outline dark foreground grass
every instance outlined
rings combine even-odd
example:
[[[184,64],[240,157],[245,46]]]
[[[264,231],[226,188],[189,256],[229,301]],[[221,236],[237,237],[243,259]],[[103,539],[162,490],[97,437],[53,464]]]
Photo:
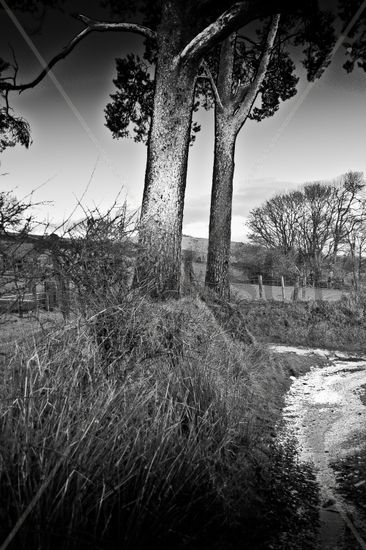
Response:
[[[259,341],[275,342],[293,345],[316,346],[333,349],[345,350],[366,351],[366,295],[362,293],[343,298],[337,302],[329,302],[323,301],[309,302],[287,303],[272,301],[259,301],[248,303],[242,303],[241,307],[244,316],[254,335]]]
[[[366,448],[365,441],[363,441],[363,445],[359,450],[339,459],[331,464],[335,472],[339,491],[344,497],[362,511],[366,516]]]
[[[131,293],[122,306],[107,308],[16,348],[2,372],[0,391],[0,548],[14,550],[188,548],[214,548],[246,548],[256,550],[267,548],[313,548],[314,523],[316,519],[317,492],[312,471],[298,463],[293,441],[280,444],[275,438],[275,427],[279,417],[283,395],[289,384],[289,370],[260,346],[245,344],[226,329],[224,317],[219,323],[207,305],[196,297],[158,304]]]

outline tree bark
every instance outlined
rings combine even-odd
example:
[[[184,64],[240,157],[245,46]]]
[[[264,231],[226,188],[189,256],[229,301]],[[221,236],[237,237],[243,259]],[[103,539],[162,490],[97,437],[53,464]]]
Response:
[[[233,33],[224,40],[221,47],[217,81],[217,86],[212,82],[213,89],[216,101],[215,110],[215,139],[214,162],[210,216],[208,252],[205,285],[214,290],[217,295],[223,298],[230,298],[229,268],[230,258],[233,181],[235,162],[235,144],[237,136],[248,116],[264,78],[269,64],[272,49],[278,28],[280,17],[277,13],[272,20],[265,42],[256,75],[250,84],[240,84],[234,94],[233,89],[236,42],[236,33]]]
[[[232,203],[235,148],[235,143],[237,131],[230,117],[224,115],[226,114],[216,112],[215,121],[215,139],[214,162],[211,201],[209,232],[209,241],[205,285],[215,291],[217,295],[223,298],[230,298],[229,271],[231,236]]]
[[[144,286],[152,297],[178,297],[180,292],[181,248],[183,211],[194,92],[195,71],[192,65],[179,63],[177,58],[181,47],[181,25],[175,26],[170,18],[163,23],[159,33],[159,56],[156,71],[153,115],[150,130],[145,178],[145,184],[139,230],[139,249],[134,278],[134,286]]]
[[[321,281],[322,277],[322,263],[321,252],[316,250],[313,254],[313,262],[314,278],[314,282],[315,286],[318,286]]]

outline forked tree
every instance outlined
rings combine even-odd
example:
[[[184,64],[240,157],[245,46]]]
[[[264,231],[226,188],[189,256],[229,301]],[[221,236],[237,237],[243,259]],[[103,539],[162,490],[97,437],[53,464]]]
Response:
[[[301,44],[305,48],[303,63],[307,70],[308,78],[313,79],[320,75],[326,64],[333,41],[332,19],[329,13],[319,11],[313,2],[305,8],[281,15],[270,16],[243,26],[240,35],[235,31],[222,41],[222,45],[214,45],[202,59],[196,79],[195,107],[215,108],[215,142],[206,284],[221,296],[229,296],[229,281],[228,272],[230,256],[231,227],[235,145],[238,133],[248,118],[259,121],[274,114],[279,107],[280,102],[290,98],[296,93],[297,78],[293,59],[300,56],[289,52]],[[131,55],[117,61],[117,77],[114,81],[117,90],[106,110],[107,125],[117,138],[129,135],[132,121],[135,141],[146,140],[153,107],[153,87],[152,66],[156,59],[156,53],[152,47],[145,55],[145,60]]]
[[[319,77],[327,64],[333,41],[332,15],[327,12],[322,12],[312,5],[310,9],[291,14],[291,16],[278,14],[260,24],[254,40],[244,34],[232,33],[222,44],[217,69],[212,84],[215,97],[215,148],[211,200],[207,267],[205,282],[207,286],[223,297],[230,297],[229,273],[233,186],[235,162],[235,147],[238,134],[248,119],[261,120],[274,114],[278,109],[281,101],[285,101],[295,95],[298,79],[295,73],[295,60],[299,55],[294,52],[295,46],[303,45],[305,55],[303,61],[309,81]]]

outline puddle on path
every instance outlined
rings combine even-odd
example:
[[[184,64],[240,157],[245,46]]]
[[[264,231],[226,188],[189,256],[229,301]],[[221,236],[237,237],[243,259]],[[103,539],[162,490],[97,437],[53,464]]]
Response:
[[[284,437],[294,435],[298,441],[300,460],[314,462],[321,494],[319,550],[366,550],[366,518],[361,516],[361,512],[345,502],[337,492],[336,480],[330,462],[356,450],[360,432],[365,435],[366,425],[366,408],[364,399],[366,383],[366,359],[352,356],[348,359],[347,354],[323,350],[272,345],[271,349],[278,353],[295,353],[301,355],[321,355],[329,359],[331,365],[324,367],[312,367],[308,373],[294,380],[286,398],[286,403],[283,414],[285,421]]]

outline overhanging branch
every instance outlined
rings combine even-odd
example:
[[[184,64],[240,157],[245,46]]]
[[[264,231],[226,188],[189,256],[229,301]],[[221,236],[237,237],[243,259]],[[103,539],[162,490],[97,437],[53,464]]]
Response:
[[[156,37],[156,33],[152,30],[144,26],[132,23],[107,22],[95,21],[83,15],[79,15],[76,17],[87,26],[78,34],[55,56],[47,63],[37,77],[30,82],[22,84],[12,83],[4,81],[0,81],[0,90],[7,91],[18,91],[20,92],[34,87],[49,73],[53,66],[63,59],[67,57],[77,44],[89,34],[94,31],[101,32],[115,31],[120,32],[131,32],[143,35],[148,38],[154,39]]]
[[[84,15],[78,15],[77,18],[82,21],[85,25],[93,31],[103,32],[106,31],[108,32],[113,31],[121,32],[120,31],[136,33],[145,36],[146,38],[155,39],[157,35],[153,30],[145,26],[133,23],[110,22],[106,22],[94,20]]]
[[[201,57],[214,46],[226,38],[235,31],[260,17],[272,15],[282,12],[283,10],[290,11],[289,4],[289,0],[261,0],[261,3],[256,0],[242,0],[244,1],[234,3],[232,7],[223,13],[211,24],[198,34],[184,47],[179,56],[178,62],[185,63]]]
[[[180,55],[180,62],[184,63],[197,57],[202,55],[218,42],[226,37],[239,26],[241,21],[244,21],[246,15],[251,11],[249,7],[252,3],[250,2],[238,2],[220,16],[216,20],[197,35],[185,46]]]

